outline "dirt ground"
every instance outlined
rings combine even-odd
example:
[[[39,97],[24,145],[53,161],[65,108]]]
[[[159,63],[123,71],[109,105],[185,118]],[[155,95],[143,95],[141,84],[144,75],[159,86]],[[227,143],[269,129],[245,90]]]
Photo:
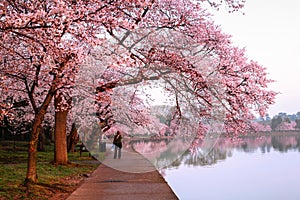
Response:
[[[73,177],[69,177],[64,179],[60,179],[61,185],[52,191],[47,198],[47,199],[52,200],[63,200],[67,199],[67,197],[81,185],[86,177],[84,176],[77,176]]]

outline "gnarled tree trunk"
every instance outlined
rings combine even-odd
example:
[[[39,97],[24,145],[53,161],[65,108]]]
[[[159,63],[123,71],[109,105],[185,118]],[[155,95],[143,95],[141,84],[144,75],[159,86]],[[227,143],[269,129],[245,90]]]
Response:
[[[43,107],[42,108],[38,114],[37,112],[35,118],[30,136],[30,140],[28,148],[28,155],[27,168],[27,172],[25,181],[26,185],[28,183],[36,183],[37,181],[37,173],[36,169],[37,161],[37,147],[39,136],[41,129],[41,125],[44,118],[45,113],[47,108]]]
[[[28,155],[27,168],[27,172],[26,176],[25,183],[36,183],[37,181],[37,173],[36,169],[37,159],[37,150],[38,134],[38,123],[35,122],[33,125],[33,129],[31,133],[31,136],[29,144]]]
[[[35,118],[33,124],[32,130],[30,136],[30,140],[28,148],[27,174],[26,175],[25,182],[27,186],[27,190],[28,189],[30,184],[28,183],[36,183],[37,181],[37,172],[36,168],[37,164],[37,145],[40,131],[42,122],[43,122],[45,115],[49,105],[51,102],[56,92],[57,88],[58,81],[60,77],[53,73],[53,78],[52,83],[44,100],[41,106],[39,108],[37,105],[34,98],[34,91],[36,86],[38,86],[38,76],[40,72],[40,67],[42,66],[35,66],[37,67],[36,76],[37,80],[33,83],[30,90],[26,80],[26,78],[24,83],[25,83],[27,90],[29,99],[32,106],[35,112]],[[57,70],[61,72],[67,62],[71,59],[73,55],[68,55],[66,58],[65,62],[61,63],[60,64],[60,68]]]

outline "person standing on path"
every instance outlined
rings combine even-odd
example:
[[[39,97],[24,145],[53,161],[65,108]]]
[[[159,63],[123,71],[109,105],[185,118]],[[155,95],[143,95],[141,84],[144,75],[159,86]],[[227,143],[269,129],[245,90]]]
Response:
[[[122,138],[122,136],[120,131],[117,131],[117,133],[114,137],[113,144],[115,145],[114,154],[114,159],[116,159],[118,157],[120,160],[121,156],[122,140],[121,142]]]

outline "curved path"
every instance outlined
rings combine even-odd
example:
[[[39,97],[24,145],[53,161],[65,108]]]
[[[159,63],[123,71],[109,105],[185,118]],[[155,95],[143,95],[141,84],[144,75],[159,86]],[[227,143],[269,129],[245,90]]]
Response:
[[[103,199],[108,200],[144,200],[153,199],[157,200],[162,199],[169,200],[178,198],[160,174],[146,158],[137,153],[123,150],[121,159],[113,159],[112,151],[107,151],[106,157],[89,178],[85,179],[84,183],[68,197],[68,200],[80,200],[84,199],[89,200],[99,200]]]

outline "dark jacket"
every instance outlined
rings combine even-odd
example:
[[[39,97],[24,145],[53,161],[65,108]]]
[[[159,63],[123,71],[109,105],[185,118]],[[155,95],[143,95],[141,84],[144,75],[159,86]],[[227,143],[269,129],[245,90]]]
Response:
[[[118,134],[114,136],[113,144],[120,148],[122,148],[122,141],[121,143],[122,136],[119,134]]]

